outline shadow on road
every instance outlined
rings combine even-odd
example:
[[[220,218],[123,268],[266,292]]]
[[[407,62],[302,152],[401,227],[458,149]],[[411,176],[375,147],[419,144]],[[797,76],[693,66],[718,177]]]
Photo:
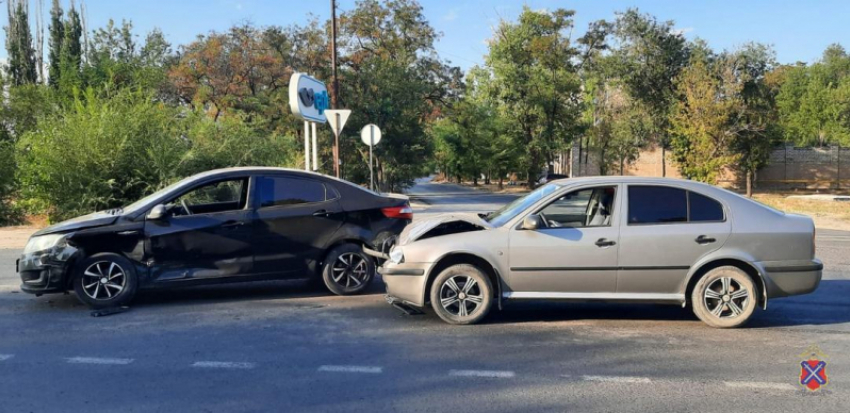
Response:
[[[606,320],[621,321],[657,321],[690,322],[699,321],[693,313],[690,307],[682,308],[678,306],[647,304],[544,302],[515,302],[506,304],[503,311],[493,311],[485,322],[493,324],[540,322],[586,321]],[[759,308],[745,328],[754,328],[788,327],[806,325],[829,325],[850,323],[850,284],[850,280],[824,280],[813,294],[769,300],[767,312]]]

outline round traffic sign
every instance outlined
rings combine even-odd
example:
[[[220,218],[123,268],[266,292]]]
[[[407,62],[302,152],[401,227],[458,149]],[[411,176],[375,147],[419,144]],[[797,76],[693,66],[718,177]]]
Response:
[[[371,146],[376,145],[380,142],[382,134],[380,128],[376,125],[372,124],[368,124],[361,129],[361,139],[364,144]]]

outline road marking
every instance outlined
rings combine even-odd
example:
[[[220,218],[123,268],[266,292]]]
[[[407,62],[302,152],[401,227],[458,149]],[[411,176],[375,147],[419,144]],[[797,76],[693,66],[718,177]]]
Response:
[[[75,357],[66,359],[68,363],[77,364],[90,364],[113,365],[126,365],[131,363],[135,360],[131,359],[119,358],[108,358],[86,357]]]
[[[724,381],[723,383],[728,387],[732,387],[754,389],[780,390],[786,391],[794,391],[798,388],[788,383],[760,382],[734,381]]]
[[[600,382],[623,383],[628,383],[632,384],[637,383],[650,383],[653,381],[649,378],[645,377],[615,376],[600,376],[584,375],[581,380],[588,381]]]
[[[324,365],[319,367],[318,371],[323,372],[330,372],[353,373],[361,373],[378,374],[383,372],[382,367],[368,366],[339,365],[338,365]]]
[[[255,367],[255,363],[245,362],[231,362],[209,361],[199,361],[192,364],[192,367],[205,368],[219,368],[242,369],[251,369]]]
[[[4,361],[9,359],[13,357],[14,357],[14,355],[8,354],[0,354],[0,361]]]
[[[449,375],[457,377],[472,377],[495,378],[511,378],[515,376],[515,373],[512,371],[503,371],[481,370],[450,370]]]

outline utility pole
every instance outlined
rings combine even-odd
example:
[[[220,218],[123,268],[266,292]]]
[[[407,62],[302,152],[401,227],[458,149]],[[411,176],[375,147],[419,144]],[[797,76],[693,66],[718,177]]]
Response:
[[[336,5],[336,0],[331,0],[332,35],[331,40],[331,44],[332,54],[331,58],[332,62],[332,83],[331,106],[332,109],[338,109],[338,101],[339,87],[337,75],[337,48],[336,44],[337,32]],[[333,150],[334,168],[335,175],[338,179],[340,176],[340,144],[338,134],[335,135]]]

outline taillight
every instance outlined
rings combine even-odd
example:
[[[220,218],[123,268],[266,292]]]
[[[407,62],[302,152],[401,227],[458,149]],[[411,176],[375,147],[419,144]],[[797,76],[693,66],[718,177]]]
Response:
[[[413,219],[413,211],[411,207],[407,204],[401,206],[382,208],[381,210],[385,217],[389,218],[402,219]]]

